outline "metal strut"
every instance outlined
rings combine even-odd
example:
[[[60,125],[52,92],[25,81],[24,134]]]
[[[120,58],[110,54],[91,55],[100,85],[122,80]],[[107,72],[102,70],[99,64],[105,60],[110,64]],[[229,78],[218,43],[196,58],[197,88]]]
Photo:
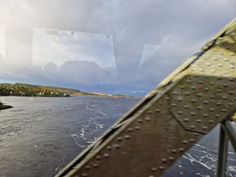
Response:
[[[224,177],[226,176],[227,164],[228,147],[228,138],[225,131],[224,127],[225,123],[225,121],[223,121],[220,126],[220,130],[219,143],[219,147],[218,164],[217,173],[217,177]]]
[[[221,126],[218,173],[218,177],[223,177],[226,171],[227,157],[227,143],[229,139],[236,150],[236,142],[235,133],[231,125],[228,121],[223,122],[235,111],[236,102],[236,19],[233,22],[228,25],[212,40],[203,47],[200,52],[195,55],[191,58],[168,77],[154,90],[149,94],[135,107],[120,119],[116,123],[113,127],[77,157],[61,171],[57,175],[57,177],[140,177],[160,177],[187,151],[205,135],[209,133],[214,127],[223,121]]]
[[[234,129],[231,124],[232,121],[229,119],[227,119],[223,121],[222,122],[220,125],[220,130],[219,143],[218,160],[217,177],[224,177],[226,176],[227,168],[227,162],[228,150],[228,146],[229,142],[230,142],[235,152],[236,152],[236,133]]]
[[[227,120],[222,121],[222,122],[220,125],[220,130],[219,143],[218,160],[217,177],[224,177],[226,176],[227,168],[228,147],[229,142],[231,143],[234,150],[236,153],[236,133],[231,124],[231,121],[226,119]]]

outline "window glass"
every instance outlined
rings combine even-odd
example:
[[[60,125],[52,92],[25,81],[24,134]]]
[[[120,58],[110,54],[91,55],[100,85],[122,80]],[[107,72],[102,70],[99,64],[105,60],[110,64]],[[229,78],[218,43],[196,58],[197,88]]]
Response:
[[[13,177],[53,176],[107,130],[126,112],[154,88],[177,67],[193,54],[218,31],[226,24],[236,16],[236,5],[234,0],[211,0],[207,1],[199,0],[168,1],[163,0],[53,0],[0,0],[0,102],[13,108],[0,110],[0,176]],[[203,176],[209,174],[214,175],[216,168],[217,139],[218,129],[216,128],[209,136],[191,149],[166,175],[171,176]],[[230,149],[228,175],[235,176],[236,172],[234,157]]]

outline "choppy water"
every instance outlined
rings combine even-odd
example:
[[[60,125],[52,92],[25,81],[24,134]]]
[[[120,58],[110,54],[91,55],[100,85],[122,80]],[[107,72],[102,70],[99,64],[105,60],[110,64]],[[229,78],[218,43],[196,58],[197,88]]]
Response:
[[[0,177],[45,177],[52,176],[56,173],[98,137],[113,124],[116,120],[139,100],[134,98],[124,99],[113,99],[103,98],[81,97],[55,98],[0,97],[0,101],[10,104],[15,107],[12,109],[0,111]],[[201,177],[214,176],[216,167],[218,134],[216,128],[209,136],[204,139],[187,153],[186,153],[182,159],[166,173],[165,177],[176,177],[181,176],[188,177],[203,176]],[[234,154],[230,152],[229,157],[230,163],[228,169],[228,176],[236,176],[236,159]]]
[[[92,142],[108,128],[125,112],[139,100],[137,99],[109,99],[85,97],[53,98],[1,97],[0,100],[13,106],[15,108],[0,111],[0,176],[15,177],[45,177],[51,176],[64,166],[71,160],[89,144]]]

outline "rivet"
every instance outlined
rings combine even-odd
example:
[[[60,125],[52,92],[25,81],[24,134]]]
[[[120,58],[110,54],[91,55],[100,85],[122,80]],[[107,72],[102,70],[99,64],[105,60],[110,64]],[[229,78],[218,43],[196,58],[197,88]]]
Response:
[[[154,110],[158,113],[160,112],[160,109],[158,109]]]
[[[159,170],[162,170],[160,171],[164,170],[164,166],[159,166]]]
[[[142,123],[144,121],[142,119],[138,119],[137,121],[138,123]]]
[[[228,93],[232,95],[234,94],[234,91],[229,91]]]
[[[192,138],[188,140],[191,142],[195,142],[195,139]]]
[[[155,168],[154,166],[151,170],[152,172],[156,172],[157,170],[156,166]]]
[[[86,169],[90,169],[90,166],[88,165],[85,166]]]
[[[189,92],[185,92],[185,95],[190,95],[190,93]]]
[[[119,149],[120,147],[120,145],[119,144],[115,144],[112,146],[116,149]]]
[[[181,101],[179,102],[183,101],[183,98],[178,98],[178,101]]]
[[[207,130],[209,128],[205,126],[202,127],[203,130]]]
[[[177,95],[177,92],[175,91],[173,91],[173,95]]]
[[[215,117],[218,118],[221,116],[219,114],[215,114]]]
[[[154,175],[150,175],[147,177],[156,177]]]
[[[229,86],[227,84],[223,84],[223,87],[227,88]],[[226,72],[226,74],[227,74],[227,73]]]
[[[191,81],[192,80],[188,79],[187,78],[186,83],[191,83]]]
[[[140,130],[140,127],[138,126],[135,127],[136,130]]]
[[[228,98],[226,96],[222,96],[222,99],[226,100]]]
[[[197,114],[194,112],[189,113],[193,116],[195,116]]]
[[[222,104],[219,102],[217,102],[217,106],[220,106]]]
[[[207,121],[210,123],[208,124],[213,124],[215,122],[212,120]]]
[[[152,111],[148,111],[147,114],[152,114],[153,112]]]
[[[213,60],[214,61],[218,61],[218,59],[214,57]]]
[[[191,102],[194,103],[196,102],[196,99],[192,99]]]
[[[171,161],[175,160],[174,159],[174,157],[170,156],[169,159]]]
[[[122,141],[124,139],[122,137],[118,137],[117,139],[118,141]]]
[[[147,121],[150,121],[151,118],[148,116],[147,115],[144,119]]]
[[[207,104],[210,103],[206,100],[202,102],[205,104]]]
[[[167,159],[163,158],[162,157],[162,162],[165,163],[167,162]]]
[[[171,104],[172,107],[176,107],[176,104],[174,103]]]
[[[210,95],[210,98],[213,99],[216,97],[214,95]]]
[[[186,118],[185,117],[184,122],[189,122],[189,120],[190,119]]]
[[[128,128],[128,132],[132,132],[134,130],[132,128]]]
[[[216,70],[212,69],[211,71],[212,73],[216,73]]]
[[[187,109],[189,108],[189,105],[184,105],[184,108]]]
[[[94,166],[93,167],[97,168],[98,166],[98,164],[96,163],[92,165]]]
[[[125,139],[130,139],[130,135],[125,135]]]
[[[183,140],[182,142],[183,144],[187,144],[189,142],[187,140]]]
[[[212,113],[215,109],[216,108],[210,108],[210,110]]]
[[[198,110],[202,110],[204,108],[200,106],[197,107]]]
[[[221,89],[217,89],[217,91],[216,89],[217,93],[221,93],[222,92]]]
[[[203,121],[201,119],[197,119],[197,123],[201,123]]]
[[[209,115],[205,113],[206,114],[203,114],[204,117],[208,117]]]
[[[87,173],[83,173],[82,176],[83,177],[87,177],[89,175]]]
[[[101,158],[101,156],[99,154],[97,157],[96,155],[96,160],[100,160]]]
[[[110,150],[113,148],[111,146],[106,146],[108,147],[105,149]]]
[[[178,111],[177,114],[181,115],[183,112],[182,111]]]
[[[172,153],[176,153],[178,151],[176,149],[172,149],[171,151]]]
[[[197,88],[194,86],[192,86],[191,89],[194,90]]]
[[[106,158],[108,158],[110,155],[107,153],[106,152],[103,156]]]
[[[202,72],[206,71],[202,68],[200,69],[198,70]]]
[[[222,110],[221,108],[221,112],[226,112],[227,110],[223,108]]]
[[[203,89],[205,90],[203,91],[209,91],[209,88],[207,87]]]
[[[195,127],[196,126],[192,125],[191,124],[190,129],[195,129]]]
[[[184,148],[179,148],[179,152],[184,152]]]
[[[223,60],[226,62],[230,61],[229,60],[225,58]]]
[[[202,97],[202,94],[200,93],[197,94],[198,97]]]

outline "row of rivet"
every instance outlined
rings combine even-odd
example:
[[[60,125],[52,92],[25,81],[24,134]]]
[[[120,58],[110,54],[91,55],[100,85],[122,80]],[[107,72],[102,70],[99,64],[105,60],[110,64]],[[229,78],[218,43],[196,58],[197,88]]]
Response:
[[[110,150],[115,149],[119,149],[120,147],[120,145],[115,143],[116,144],[114,144],[111,146],[107,146],[106,149],[110,151]],[[101,155],[97,155],[95,159],[98,161],[102,160],[102,156]],[[110,154],[108,153],[104,153],[103,156],[105,158],[109,158],[110,156]],[[130,135],[126,135],[125,134],[124,139],[128,140],[132,137]],[[97,168],[98,168],[99,164],[98,163],[94,163],[92,166],[92,167]],[[88,174],[86,173],[82,173],[82,175],[80,176],[84,177],[88,177]],[[128,132],[132,132],[133,131],[133,127],[132,129],[131,127],[127,129]],[[86,165],[85,168],[86,170],[87,168],[87,170],[91,168],[91,166],[90,165]],[[135,126],[134,129],[135,130],[140,130],[140,127],[139,126]],[[117,139],[119,142],[123,140],[123,138],[122,137],[118,137]]]
[[[159,171],[163,171],[165,169],[165,165],[168,161],[169,160],[170,161],[174,161],[176,159],[172,156],[169,156],[168,160],[166,158],[162,158],[161,161],[161,165],[157,168],[158,167],[153,167],[151,168],[151,172],[154,174],[150,175],[148,176],[150,177],[155,177],[155,173]],[[183,153],[185,150],[185,148],[181,147],[177,149],[173,149],[169,152],[172,154],[176,154],[178,152]],[[184,140],[183,139],[182,144],[187,145],[189,142],[194,143],[196,140],[192,138],[188,140]],[[196,133],[197,136],[200,136],[198,135],[200,134]]]

